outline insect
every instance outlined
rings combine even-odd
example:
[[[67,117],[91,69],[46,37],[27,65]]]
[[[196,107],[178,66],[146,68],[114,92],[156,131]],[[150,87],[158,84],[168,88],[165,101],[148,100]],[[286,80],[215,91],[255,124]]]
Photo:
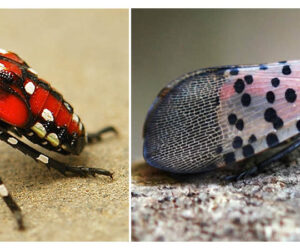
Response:
[[[228,166],[233,166],[237,163],[248,161],[254,161],[252,168],[243,171],[236,175],[228,176],[227,180],[236,180],[259,172],[266,166],[297,148],[300,144],[300,61],[281,61],[275,63],[255,65],[229,66],[215,67],[198,70],[187,74],[171,82],[161,90],[148,112],[144,127],[144,143],[143,152],[146,162],[152,166],[175,173],[194,173],[207,171]]]
[[[114,127],[107,127],[95,133],[90,134],[86,133],[84,126],[77,114],[75,114],[71,105],[63,99],[62,95],[53,89],[48,82],[38,77],[36,72],[22,59],[14,53],[0,49],[0,139],[9,145],[48,167],[55,169],[65,175],[67,171],[80,176],[84,176],[100,174],[112,177],[112,173],[104,169],[79,166],[78,168],[56,160],[38,151],[19,139],[23,137],[36,144],[48,150],[65,155],[73,154],[78,155],[81,153],[85,145],[100,141],[103,134],[109,132],[117,133]],[[0,179],[0,195],[11,211],[17,221],[19,229],[24,229],[23,218],[19,207],[7,190],[1,178]]]

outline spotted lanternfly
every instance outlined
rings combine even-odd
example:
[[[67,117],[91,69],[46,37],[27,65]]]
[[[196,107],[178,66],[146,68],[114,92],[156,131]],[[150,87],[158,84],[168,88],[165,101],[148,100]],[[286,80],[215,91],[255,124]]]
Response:
[[[30,141],[48,150],[56,152],[65,155],[73,154],[78,155],[81,153],[85,145],[95,142],[100,141],[103,134],[109,132],[118,133],[113,127],[107,127],[95,133],[91,134],[86,133],[83,125],[79,117],[74,113],[71,105],[63,99],[62,95],[57,92],[44,80],[38,77],[36,72],[25,62],[14,53],[0,49],[0,139],[16,149],[28,155],[38,162],[57,170],[63,174],[70,172],[81,176],[85,176],[99,174],[112,177],[112,173],[104,169],[83,167],[74,167],[58,161],[34,149],[18,139],[24,137]],[[0,195],[16,218],[20,229],[24,228],[22,216],[20,208],[12,198],[0,178]]]
[[[155,167],[168,171],[178,173],[192,173],[208,171],[227,166],[246,160],[262,158],[263,159],[250,169],[228,178],[229,179],[238,179],[256,173],[269,164],[295,149],[300,145],[300,139],[299,135],[300,127],[300,61],[282,61],[276,63],[253,65],[214,67],[198,70],[187,74],[173,81],[161,90],[148,112],[144,128],[144,157],[147,163]],[[274,153],[268,157],[267,153]]]

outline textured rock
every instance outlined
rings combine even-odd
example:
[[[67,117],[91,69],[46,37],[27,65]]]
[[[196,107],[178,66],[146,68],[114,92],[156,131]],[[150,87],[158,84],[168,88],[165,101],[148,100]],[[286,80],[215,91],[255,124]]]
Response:
[[[134,163],[132,177],[132,240],[137,241],[300,241],[300,161],[291,161],[287,167],[277,162],[258,176],[231,183],[224,182],[222,177],[231,173],[221,171],[213,172],[200,175],[178,176],[166,173],[151,167],[143,163]]]

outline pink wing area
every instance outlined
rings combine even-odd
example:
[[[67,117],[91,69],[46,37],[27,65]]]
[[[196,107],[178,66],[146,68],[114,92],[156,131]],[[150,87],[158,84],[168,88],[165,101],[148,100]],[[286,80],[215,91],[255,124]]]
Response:
[[[263,151],[276,145],[299,133],[299,128],[298,120],[300,117],[300,61],[290,61],[288,62],[266,64],[258,66],[242,67],[238,68],[238,74],[231,75],[229,70],[225,73],[226,79],[220,90],[219,123],[224,136],[222,144],[225,164],[245,159]]]

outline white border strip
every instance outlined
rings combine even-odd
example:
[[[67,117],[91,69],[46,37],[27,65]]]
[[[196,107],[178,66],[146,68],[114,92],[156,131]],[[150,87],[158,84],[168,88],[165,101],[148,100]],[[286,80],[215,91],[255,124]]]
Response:
[[[103,1],[87,0],[83,1],[75,0],[71,1],[51,0],[53,1],[47,0],[42,1],[38,0],[16,0],[12,1],[1,1],[1,8],[283,8],[300,7],[300,1],[288,0],[283,1],[265,0],[264,1],[258,0],[225,0],[212,0],[208,1],[190,0],[185,1],[179,0],[175,0],[169,1],[165,0],[138,1],[140,0],[117,0]]]

